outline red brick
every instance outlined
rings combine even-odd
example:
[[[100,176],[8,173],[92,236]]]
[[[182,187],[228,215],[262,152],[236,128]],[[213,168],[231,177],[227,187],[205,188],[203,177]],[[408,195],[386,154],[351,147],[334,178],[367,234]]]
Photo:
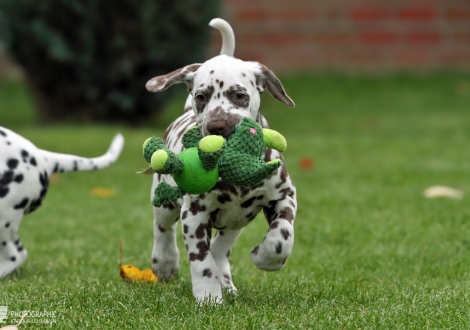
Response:
[[[433,56],[429,52],[421,51],[400,51],[393,54],[392,59],[394,63],[398,66],[412,66],[419,65],[417,66],[430,65],[435,61]]]
[[[261,9],[252,9],[242,10],[238,11],[235,15],[234,20],[239,22],[255,21],[259,22],[260,21],[264,21],[272,17],[273,16],[271,11],[264,9],[259,8]]]
[[[309,21],[314,19],[316,15],[314,11],[314,10],[306,8],[304,9],[288,8],[283,8],[277,13],[276,18],[281,20],[282,21]]]
[[[398,38],[396,33],[388,32],[364,32],[359,34],[359,38],[363,43],[374,44],[394,43]]]
[[[352,10],[351,9],[350,16],[351,16],[353,20],[358,21],[377,20],[386,18],[390,17],[391,13],[390,11],[383,8],[375,7],[362,7],[360,8],[356,8]]]
[[[437,15],[437,11],[435,8],[429,7],[407,7],[409,8],[404,8],[398,11],[398,17],[402,19],[419,20],[427,20],[434,19]]]
[[[440,42],[442,38],[441,34],[440,34],[436,32],[411,32],[406,35],[406,38],[407,42],[412,43],[436,43]]]
[[[465,32],[457,33],[453,36],[453,39],[457,42],[469,42],[470,44],[470,31],[466,33]]]
[[[451,20],[457,20],[461,19],[466,20],[470,20],[470,8],[455,8],[447,10],[446,15],[447,18]]]
[[[353,41],[353,36],[351,33],[341,32],[337,33],[333,32],[327,33],[329,32],[325,32],[323,33],[319,33],[314,35],[312,39],[313,39],[313,41],[324,45],[331,44],[344,44]]]

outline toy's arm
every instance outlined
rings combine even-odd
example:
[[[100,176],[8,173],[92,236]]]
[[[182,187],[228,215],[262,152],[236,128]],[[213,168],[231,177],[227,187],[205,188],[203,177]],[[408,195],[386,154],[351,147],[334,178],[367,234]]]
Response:
[[[226,140],[221,136],[210,135],[205,137],[199,142],[198,149],[198,154],[203,166],[206,170],[210,170],[216,167],[218,161],[223,154],[225,150],[226,146]]]
[[[192,128],[185,132],[184,136],[183,134],[182,142],[185,148],[197,147],[198,143],[202,139],[202,135],[199,127],[197,126],[192,127]]]
[[[267,147],[275,149],[281,152],[284,152],[287,148],[287,143],[285,137],[278,132],[274,130],[268,129],[263,129],[263,135],[265,143]]]

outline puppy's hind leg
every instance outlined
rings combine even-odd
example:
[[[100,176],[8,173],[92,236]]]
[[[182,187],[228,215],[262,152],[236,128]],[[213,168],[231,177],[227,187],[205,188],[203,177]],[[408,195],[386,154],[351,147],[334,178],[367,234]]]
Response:
[[[23,216],[22,210],[9,215],[0,219],[0,279],[14,272],[23,264],[27,257],[27,252],[21,244],[18,234],[19,225]]]

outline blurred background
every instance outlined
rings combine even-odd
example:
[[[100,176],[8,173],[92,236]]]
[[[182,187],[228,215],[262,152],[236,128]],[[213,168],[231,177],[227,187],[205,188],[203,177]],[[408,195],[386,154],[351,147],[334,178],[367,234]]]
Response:
[[[98,0],[80,1],[69,0],[32,2],[27,0],[2,0],[0,10],[0,76],[2,89],[9,90],[4,81],[12,80],[21,81],[33,103],[35,120],[44,123],[67,121],[93,121],[122,123],[128,125],[158,124],[158,117],[175,94],[175,89],[156,95],[148,93],[143,86],[149,78],[172,71],[188,63],[200,62],[218,54],[221,44],[220,35],[207,25],[211,18],[220,16],[230,22],[236,32],[236,56],[243,59],[261,61],[280,75],[292,72],[348,72],[373,74],[397,71],[466,70],[470,67],[470,3],[464,0],[441,1],[367,1],[249,0],[171,1],[167,0],[121,1],[110,3]],[[20,111],[15,111],[19,123],[23,121]],[[2,112],[10,110],[1,107]]]
[[[245,287],[268,278],[275,283],[291,283],[292,276],[357,283],[406,283],[439,288],[468,281],[470,217],[469,202],[446,199],[428,201],[422,196],[425,188],[439,184],[470,192],[470,0],[387,1],[383,0],[118,0],[114,1],[96,0],[0,0],[0,124],[17,131],[44,149],[93,157],[104,152],[116,131],[122,131],[127,143],[118,162],[102,172],[62,174],[54,179],[43,207],[22,223],[21,236],[30,256],[24,282],[33,274],[48,277],[81,275],[87,278],[118,279],[114,271],[117,263],[118,237],[124,239],[124,261],[148,267],[152,245],[152,212],[149,198],[151,178],[134,173],[147,167],[140,152],[143,141],[151,135],[162,136],[166,127],[182,113],[187,91],[182,84],[158,94],[146,92],[145,83],[151,78],[217,55],[222,44],[219,33],[207,25],[213,17],[222,17],[232,25],[236,38],[235,57],[264,63],[279,76],[297,108],[289,109],[264,92],[261,108],[271,127],[284,134],[289,144],[284,161],[297,187],[299,207],[296,222],[296,241],[293,255],[282,272],[270,275],[255,271],[249,257],[251,249],[261,242],[268,225],[263,218],[253,222],[237,243],[233,255],[233,272]],[[182,261],[182,278],[190,279],[186,262]],[[93,187],[106,187],[107,194],[93,194]],[[182,260],[187,260],[181,244]],[[467,310],[460,319],[467,320]]]

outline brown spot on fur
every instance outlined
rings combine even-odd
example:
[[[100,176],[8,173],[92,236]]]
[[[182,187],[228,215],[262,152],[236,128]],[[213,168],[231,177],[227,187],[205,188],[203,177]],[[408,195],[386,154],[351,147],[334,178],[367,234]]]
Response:
[[[279,214],[279,218],[285,219],[290,223],[292,224],[294,218],[293,211],[291,208],[287,207],[281,210]]]
[[[181,219],[184,220],[186,219],[188,215],[188,211],[186,209],[182,214]]]
[[[196,244],[196,248],[200,251],[197,254],[193,252],[189,253],[189,257],[190,261],[194,261],[197,260],[201,261],[205,260],[209,250],[209,244],[205,241],[204,240],[199,242]]]
[[[290,236],[290,234],[288,230],[284,228],[283,227],[280,231],[281,234],[286,241]]]
[[[232,199],[230,195],[230,194],[223,192],[225,193],[223,193],[217,197],[217,200],[221,203],[223,204],[227,202],[230,202]]]
[[[279,227],[279,221],[273,221],[270,225],[269,229],[271,230],[275,229]]]
[[[190,206],[189,211],[194,215],[198,214],[197,213],[206,211],[206,207],[205,205],[201,205],[199,200],[196,200],[190,204]]]

